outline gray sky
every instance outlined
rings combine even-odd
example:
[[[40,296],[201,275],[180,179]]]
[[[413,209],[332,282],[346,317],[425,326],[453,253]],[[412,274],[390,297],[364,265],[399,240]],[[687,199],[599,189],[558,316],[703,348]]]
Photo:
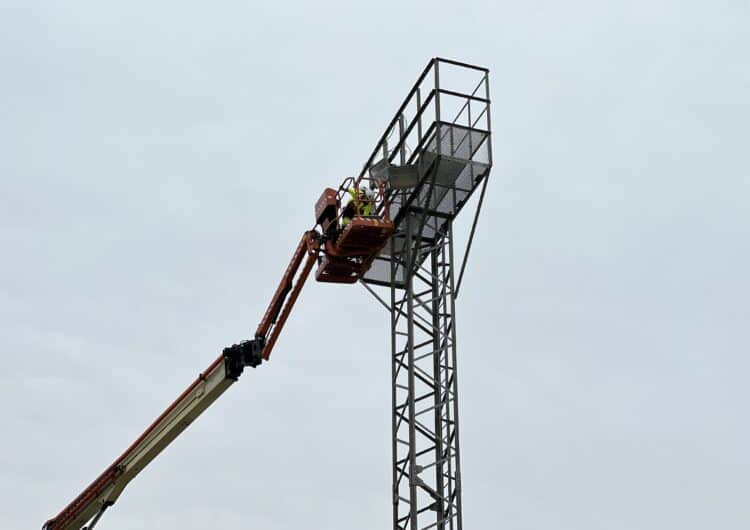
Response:
[[[748,424],[750,217],[748,3],[738,2],[302,2],[40,2],[0,0],[0,335],[3,442],[0,454],[0,528],[36,528],[76,496],[224,347],[251,334],[302,231],[312,223],[312,205],[322,189],[357,171],[424,64],[438,54],[491,68],[495,165],[458,310],[465,527],[521,530],[746,529],[750,526],[750,428]],[[388,318],[362,288],[309,283],[268,366],[246,375],[125,491],[100,528],[383,529],[390,525],[390,408]],[[337,342],[310,347],[305,339],[334,320]]]

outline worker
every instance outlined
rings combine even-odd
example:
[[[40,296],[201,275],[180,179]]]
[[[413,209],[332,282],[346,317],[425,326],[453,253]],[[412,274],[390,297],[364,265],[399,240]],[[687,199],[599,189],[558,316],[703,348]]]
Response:
[[[364,191],[364,196],[362,199],[360,206],[361,210],[360,211],[361,215],[365,216],[369,216],[373,215],[375,204],[375,195],[373,190],[368,187]]]
[[[350,196],[349,201],[343,210],[342,215],[342,226],[346,226],[351,223],[352,219],[357,215],[368,216],[372,215],[374,209],[375,197],[373,190],[368,188],[362,189],[349,188],[347,192]]]

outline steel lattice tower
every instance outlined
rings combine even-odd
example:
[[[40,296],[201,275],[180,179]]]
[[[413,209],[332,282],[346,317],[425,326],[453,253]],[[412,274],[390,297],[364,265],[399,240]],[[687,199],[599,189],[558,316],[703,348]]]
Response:
[[[362,172],[389,180],[391,217],[396,221],[396,232],[363,280],[365,287],[389,310],[391,321],[393,494],[393,530],[462,530],[456,326],[455,315],[457,296],[479,216],[492,163],[488,69],[438,58],[431,60],[379,141]],[[477,188],[481,189],[460,267],[454,258],[453,221]]]

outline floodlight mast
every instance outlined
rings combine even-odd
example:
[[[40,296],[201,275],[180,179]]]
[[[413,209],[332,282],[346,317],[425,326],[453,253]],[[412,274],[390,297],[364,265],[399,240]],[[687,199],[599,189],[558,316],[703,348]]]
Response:
[[[348,178],[336,189],[326,188],[315,205],[315,226],[303,234],[252,339],[230,346],[132,443],[129,448],[56,516],[44,523],[43,530],[92,530],[130,482],[140,472],[239,378],[247,365],[254,368],[268,360],[314,264],[318,262],[316,281],[338,283],[361,283],[389,310],[391,321],[392,396],[393,404],[393,530],[462,529],[456,362],[455,302],[482,204],[491,164],[488,69],[445,59],[437,58],[431,60],[399,109],[358,176]],[[479,185],[482,189],[457,282],[454,277],[453,220]],[[447,90],[441,86],[441,71],[451,68],[464,85]],[[376,292],[385,286],[390,293],[390,304]],[[397,132],[397,143],[390,149],[387,141]]]
[[[461,480],[455,304],[482,206],[492,163],[489,82],[488,69],[437,57],[429,63],[379,140],[361,174],[386,174],[390,184],[388,198],[396,230],[361,281],[388,311],[391,317],[393,530],[462,530]],[[454,254],[454,218],[471,204],[473,219],[460,265]],[[468,201],[477,188],[482,188],[477,202]]]

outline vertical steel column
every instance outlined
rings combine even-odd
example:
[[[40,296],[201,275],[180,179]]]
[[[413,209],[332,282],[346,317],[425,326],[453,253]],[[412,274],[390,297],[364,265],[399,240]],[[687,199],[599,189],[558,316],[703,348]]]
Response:
[[[434,400],[435,413],[434,418],[434,428],[436,433],[435,456],[435,471],[436,491],[440,492],[444,491],[444,473],[442,424],[441,420],[443,407],[442,402],[443,395],[439,379],[435,385]],[[435,330],[440,329],[440,281],[432,281],[432,323]],[[433,354],[433,370],[435,374],[441,374],[441,355],[442,349],[440,333],[433,333],[433,351],[437,354]],[[445,530],[444,520],[445,516],[443,497],[436,500],[436,508],[438,524],[438,530]],[[431,266],[433,272],[439,270],[440,250],[436,248],[431,251]]]
[[[393,530],[461,530],[460,466],[457,421],[457,398],[452,236],[451,221],[435,216],[428,216],[426,224],[421,223],[421,214],[412,211],[402,222],[400,232],[394,236],[391,245],[391,286],[393,433]],[[431,199],[425,196],[425,204],[416,207],[422,212]],[[421,228],[421,237],[413,232]],[[411,270],[406,268],[413,263]]]
[[[409,420],[415,419],[415,400],[414,333],[414,308],[413,275],[407,272],[405,278],[406,288],[405,286],[407,328],[406,365],[408,375],[407,408]],[[409,469],[408,473],[409,479],[409,499],[415,499],[417,494],[416,489],[417,485],[416,478],[417,473],[416,454],[416,426],[414,420],[408,422],[408,449]],[[412,230],[413,221],[412,216],[408,216],[406,223],[406,228],[404,252],[404,260],[407,265],[412,262]],[[418,530],[417,509],[417,503],[413,501],[410,505],[410,529]]]
[[[449,459],[449,465],[455,466],[452,473],[455,481],[454,495],[457,508],[456,519],[456,529],[462,530],[461,489],[461,472],[460,455],[458,397],[457,356],[455,314],[455,278],[453,264],[454,260],[453,245],[453,228],[452,223],[447,226],[449,237],[449,244],[443,246],[443,266],[442,271],[443,275],[442,279],[449,287],[450,295],[446,300],[446,312],[450,311],[450,325],[446,327],[446,334],[450,330],[450,352],[446,352],[450,357],[450,362],[452,369],[450,376],[450,383],[446,378],[446,386],[450,386],[452,394],[453,419],[445,422],[452,428],[450,435],[454,443],[450,449],[454,452]]]
[[[397,526],[396,522],[399,518],[399,486],[401,477],[398,464],[399,458],[399,446],[398,431],[399,425],[397,381],[399,372],[398,359],[398,337],[395,331],[398,320],[396,305],[397,291],[395,285],[395,280],[397,272],[397,265],[395,236],[390,239],[389,245],[391,258],[390,265],[390,275],[391,279],[390,298],[391,327],[392,331],[391,340],[392,378],[392,458],[393,464],[392,493],[394,530]]]

